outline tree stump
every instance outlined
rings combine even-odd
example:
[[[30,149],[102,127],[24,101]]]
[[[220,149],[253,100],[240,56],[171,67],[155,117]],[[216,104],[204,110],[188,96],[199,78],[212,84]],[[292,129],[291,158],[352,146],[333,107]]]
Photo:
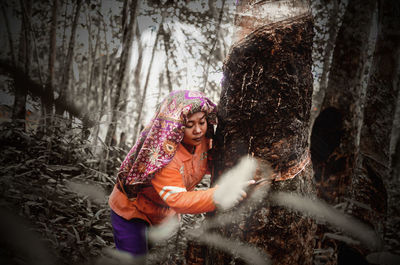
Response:
[[[234,45],[224,64],[224,76],[218,114],[219,124],[216,132],[215,151],[214,182],[225,169],[231,168],[243,155],[248,154],[270,164],[279,176],[272,181],[270,192],[279,191],[292,192],[304,195],[311,195],[315,194],[312,179],[312,166],[309,162],[308,137],[312,92],[311,55],[313,32],[313,25],[311,16],[307,14],[258,28]],[[261,204],[257,205],[251,215],[239,222],[234,222],[228,227],[224,227],[224,235],[256,246],[270,256],[274,264],[312,264],[312,258],[314,245],[313,241],[315,226],[314,221],[280,207],[270,205],[266,197]],[[206,258],[209,264],[227,264],[236,258],[211,248]]]

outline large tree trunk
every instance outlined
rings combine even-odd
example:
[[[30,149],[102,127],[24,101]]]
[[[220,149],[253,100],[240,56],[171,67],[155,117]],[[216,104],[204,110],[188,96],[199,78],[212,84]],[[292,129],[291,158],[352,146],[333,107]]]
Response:
[[[372,226],[382,234],[384,219],[386,215],[387,201],[385,186],[383,183],[387,182],[390,177],[391,171],[391,163],[390,150],[391,138],[394,122],[397,99],[399,92],[398,82],[399,80],[399,66],[400,40],[396,34],[396,30],[400,24],[400,17],[399,15],[400,5],[398,1],[388,0],[382,1],[379,7],[379,15],[378,36],[367,89],[363,123],[361,128],[360,147],[356,168],[356,173],[352,180],[352,191],[354,200],[370,207],[370,210],[363,207],[353,207],[353,214]]]
[[[343,200],[349,190],[349,186],[355,163],[355,159],[358,149],[360,124],[362,117],[362,106],[364,102],[365,86],[364,87],[366,65],[368,61],[369,38],[376,1],[353,0],[349,2],[343,21],[342,26],[338,34],[329,77],[328,86],[325,92],[325,98],[322,105],[320,114],[315,121],[311,141],[311,147],[315,176],[318,183],[320,197],[331,203],[337,203]]]
[[[243,155],[250,154],[262,162],[269,162],[278,175],[271,183],[271,191],[288,191],[311,196],[314,192],[312,181],[312,170],[308,150],[308,136],[312,91],[311,54],[313,31],[312,18],[308,13],[266,26],[255,25],[252,33],[239,32],[239,36],[248,35],[233,46],[224,64],[224,76],[218,114],[219,123],[216,134],[214,180],[226,169],[231,168]],[[253,244],[270,256],[274,264],[312,264],[313,240],[315,225],[312,220],[277,206],[272,206],[265,197],[242,221],[234,221],[229,226],[223,228],[223,234],[230,238]],[[205,261],[211,264],[228,264],[236,259],[214,249],[210,249]]]
[[[364,113],[364,103],[369,104],[365,98],[368,80],[368,66],[371,62],[371,56],[374,45],[370,40],[373,23],[373,16],[376,6],[376,0],[351,0],[348,4],[337,38],[324,100],[321,107],[321,112],[315,121],[312,132],[311,145],[312,159],[319,196],[329,203],[345,205],[352,207],[358,205],[354,200],[354,193],[361,192],[360,186],[353,185],[360,179],[356,173],[358,155],[360,151],[360,142],[364,141],[363,137],[360,137],[363,118],[367,118]],[[323,248],[331,247],[334,251],[330,263],[335,264],[349,259],[348,254],[363,259],[358,250],[354,251],[353,247],[335,240],[323,240],[323,235],[326,231],[325,227],[320,227],[319,234],[324,243]],[[381,204],[379,208],[383,210],[386,199],[386,192],[382,180],[379,176],[374,176],[374,194],[376,203]]]

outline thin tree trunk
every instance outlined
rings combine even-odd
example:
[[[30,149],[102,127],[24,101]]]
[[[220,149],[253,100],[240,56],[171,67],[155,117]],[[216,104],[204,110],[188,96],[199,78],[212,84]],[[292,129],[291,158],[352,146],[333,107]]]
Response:
[[[7,14],[7,12],[4,6],[2,4],[1,8],[5,25],[6,28],[9,45],[11,60],[14,65],[16,64],[16,58],[14,52],[14,47],[13,40],[9,24],[9,20]]]
[[[106,103],[106,97],[105,99],[108,81],[109,67],[109,58],[110,58],[108,45],[106,25],[104,20],[102,20],[103,28],[104,40],[105,51],[106,55],[105,63],[103,58],[101,59],[102,63],[100,79],[101,94],[100,101],[100,108],[98,120],[98,123],[95,130],[94,137],[94,145],[96,148],[97,144],[99,131],[102,117],[104,115],[104,111]]]
[[[133,114],[137,114],[138,116],[138,110],[137,106],[139,105],[141,98],[141,74],[143,66],[143,60],[144,48],[141,41],[140,31],[139,28],[138,23],[136,23],[135,36],[135,37],[137,41],[138,55],[138,59],[133,75],[133,84],[135,92],[134,93],[135,108],[130,112]],[[128,131],[133,132],[136,127],[137,119],[138,118],[131,114],[130,119]],[[129,135],[131,136],[134,142],[136,137],[135,133]]]
[[[53,88],[55,85],[54,70],[54,66],[56,58],[56,38],[57,24],[57,20],[58,0],[54,0],[52,8],[52,20],[50,30],[49,47],[50,47],[49,51],[48,70],[48,78],[47,83],[45,88],[46,90],[45,97],[41,97],[42,106],[45,111],[43,119],[48,126],[52,123],[53,107],[52,103],[54,100],[54,95]]]
[[[313,122],[320,112],[323,101],[325,94],[331,63],[337,35],[340,28],[342,17],[339,16],[340,12],[340,4],[337,0],[333,0],[333,8],[329,10],[329,21],[327,25],[328,29],[328,38],[325,50],[322,67],[322,72],[320,81],[319,86],[319,90],[314,92],[313,99],[313,110],[311,114],[311,122]]]
[[[84,101],[88,106],[89,103],[90,94],[91,88],[92,77],[93,71],[93,67],[95,64],[95,60],[96,52],[93,52],[92,33],[92,26],[90,14],[90,10],[89,7],[86,11],[86,22],[88,34],[88,46],[89,52],[87,58],[87,73],[86,77],[87,77],[86,87]]]
[[[315,193],[312,180],[312,170],[308,152],[308,136],[312,91],[311,56],[313,29],[311,16],[306,14],[265,26],[255,26],[253,31],[234,45],[224,64],[224,76],[218,112],[218,125],[215,142],[214,169],[213,177],[214,181],[224,170],[232,167],[238,159],[244,155],[255,156],[260,163],[269,163],[279,174],[272,180],[271,191],[288,191],[310,196]],[[223,235],[232,240],[238,240],[257,248],[272,258],[274,264],[312,264],[312,259],[314,245],[313,240],[315,225],[313,221],[280,207],[270,205],[266,197],[250,206],[241,217],[223,228]],[[214,264],[241,264],[245,263],[214,249],[209,249],[203,260],[192,256],[197,263]],[[264,176],[261,169],[257,176]]]
[[[131,48],[133,40],[133,33],[135,28],[136,18],[136,12],[138,5],[138,0],[132,0],[130,4],[128,4],[128,0],[124,1],[124,8],[123,12],[122,21],[123,26],[122,29],[123,34],[122,47],[122,51],[120,59],[120,64],[118,72],[118,76],[116,90],[114,100],[112,106],[112,112],[110,124],[106,135],[105,144],[109,146],[115,134],[117,126],[117,122],[119,118],[119,107],[121,94],[123,94],[124,87],[126,80],[127,74],[129,70],[128,63],[130,61],[131,53]],[[130,18],[128,21],[128,12],[130,9]]]
[[[134,134],[133,138],[135,142],[137,137],[139,133],[141,123],[141,119],[142,113],[147,91],[148,83],[150,79],[151,70],[154,58],[155,52],[156,51],[159,39],[162,29],[164,20],[164,16],[163,16],[158,30],[156,34],[156,38],[154,44],[151,57],[147,74],[145,82],[141,99],[137,109],[138,111],[138,115],[134,130]]]
[[[73,60],[75,43],[76,31],[78,25],[78,21],[82,4],[82,0],[77,0],[76,6],[73,23],[72,25],[71,32],[66,59],[66,61],[64,65],[64,71],[62,77],[61,85],[60,90],[60,94],[58,98],[57,97],[57,101],[64,101],[64,102],[69,100],[67,95],[70,82],[70,74],[72,66]],[[61,115],[64,113],[65,109],[57,108],[56,106],[56,114]],[[58,106],[62,106],[61,104]]]
[[[135,36],[136,39],[138,44],[138,59],[134,72],[134,77],[133,82],[135,90],[136,100],[138,103],[140,99],[140,75],[142,70],[143,60],[143,46],[141,40],[140,32],[139,28],[138,23],[136,23]]]
[[[162,30],[163,39],[165,55],[166,56],[165,65],[166,76],[167,78],[168,90],[170,93],[173,89],[172,87],[171,76],[169,68],[169,58],[170,40],[171,35],[170,31],[166,31],[162,26],[161,30]]]
[[[99,58],[99,60],[96,59],[98,53],[100,40],[100,31],[101,29],[99,24],[98,31],[96,37],[96,41],[94,51],[93,49],[91,54],[87,57],[89,57],[93,58],[87,61],[91,61],[91,64],[90,71],[88,71],[88,77],[89,75],[86,91],[86,96],[84,102],[86,102],[86,107],[87,105],[89,109],[91,109],[90,104],[91,104],[90,100],[91,98],[90,96],[95,78],[96,73],[96,66],[97,68],[97,73],[100,77],[101,76],[101,72],[99,71],[102,71],[103,63],[101,60],[103,58]],[[95,88],[93,101],[95,106],[93,107],[97,109],[98,95],[98,86],[99,85],[95,84]],[[83,124],[82,129],[82,133],[83,131],[82,137],[87,138],[90,133],[86,124]],[[100,64],[99,62],[100,59]]]
[[[158,88],[158,90],[156,102],[157,106],[160,103],[162,90],[164,83],[163,85],[164,81],[163,83],[164,78],[164,74],[162,71],[160,74],[159,72],[158,85],[159,90]]]
[[[42,76],[42,72],[41,68],[44,63],[41,63],[40,57],[39,56],[39,52],[37,42],[37,36],[36,31],[32,23],[29,22],[28,24],[28,28],[32,38],[31,43],[32,41],[33,47],[32,56],[34,56],[36,60],[37,66],[38,78],[40,83],[41,84],[45,85],[44,80],[44,79]],[[29,15],[28,18],[31,19],[31,15]],[[31,13],[31,11],[28,12]]]
[[[49,44],[50,50],[50,54],[48,63],[49,71],[48,83],[52,86],[54,85],[54,65],[56,57],[56,41],[57,21],[58,0],[54,0],[53,2],[52,13],[52,20],[50,32],[50,46]]]
[[[67,20],[68,10],[69,0],[66,0],[64,6],[65,6],[64,17],[63,31],[62,44],[61,50],[64,52],[66,50],[65,45],[66,47],[66,36],[67,24]],[[65,65],[65,61],[66,55],[65,53],[61,60],[60,65]]]
[[[101,97],[100,95],[102,87],[102,78],[104,71],[105,66],[104,55],[102,55],[101,50],[99,55],[98,62],[97,70],[96,74],[98,74],[94,77],[95,86],[94,97],[94,101],[96,110],[98,110],[100,109],[101,101],[104,100],[99,98]],[[98,39],[99,37],[99,42],[101,37],[99,33]]]
[[[220,10],[217,24],[215,32],[216,35],[209,53],[209,55],[207,59],[206,66],[205,74],[204,83],[200,90],[200,91],[204,92],[206,90],[208,79],[209,72],[209,68],[211,63],[211,57],[213,56],[215,48],[216,48],[218,40],[219,40],[219,33],[223,15],[223,13],[225,5],[225,0],[223,0],[222,3],[221,9]],[[213,5],[209,2],[211,10],[212,10]]]
[[[102,3],[101,1],[100,3],[97,10],[99,14],[99,16],[96,24],[98,28],[98,31],[96,39],[96,54],[98,53],[99,58],[97,59],[98,63],[96,63],[98,66],[98,72],[97,76],[93,77],[95,81],[95,89],[94,93],[95,93],[94,99],[96,111],[100,109],[100,101],[103,100],[99,96],[102,85],[102,79],[104,71],[105,66],[104,65],[105,61],[102,59],[106,58],[103,56],[104,52],[102,52],[101,47],[101,38],[102,28],[104,20],[102,15],[101,15]],[[95,67],[93,67],[92,72],[94,75],[94,71]],[[104,40],[106,43],[107,39],[105,36]]]
[[[22,21],[21,25],[20,38],[19,49],[18,64],[23,70],[25,74],[29,75],[30,62],[31,50],[31,43],[30,39],[29,26],[31,14],[32,6],[32,1],[30,0],[25,2],[21,0],[20,2]],[[12,114],[12,118],[18,125],[20,127],[25,129],[26,127],[25,120],[26,110],[27,88],[20,82],[22,81],[14,78],[15,92],[15,96]]]
[[[94,50],[91,55],[92,59],[91,58],[92,63],[91,65],[90,72],[88,73],[90,78],[89,79],[87,91],[86,95],[86,99],[87,105],[89,105],[90,97],[90,93],[92,89],[93,83],[94,78],[95,80],[95,71],[97,64],[98,60],[96,58],[97,55],[99,50],[100,36],[100,26],[98,29],[95,46]],[[95,95],[94,101],[97,102],[97,97],[96,93],[94,93]]]
[[[93,144],[95,148],[97,148],[98,136],[102,118],[104,113],[105,103],[105,95],[106,87],[105,83],[107,79],[108,75],[108,55],[107,53],[105,63],[102,57],[99,69],[99,85],[101,92],[100,101],[98,104],[97,109],[99,109],[98,121],[96,125],[95,130],[93,134],[94,141]]]

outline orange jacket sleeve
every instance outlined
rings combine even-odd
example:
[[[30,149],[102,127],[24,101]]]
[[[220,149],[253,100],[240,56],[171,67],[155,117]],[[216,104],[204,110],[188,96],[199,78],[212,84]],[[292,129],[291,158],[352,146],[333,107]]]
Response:
[[[211,188],[206,190],[192,191],[187,191],[182,179],[182,176],[179,170],[169,167],[165,167],[158,172],[152,180],[152,184],[156,191],[169,207],[171,207],[175,212],[185,214],[196,214],[215,210],[215,205],[213,201],[213,195],[216,188]]]

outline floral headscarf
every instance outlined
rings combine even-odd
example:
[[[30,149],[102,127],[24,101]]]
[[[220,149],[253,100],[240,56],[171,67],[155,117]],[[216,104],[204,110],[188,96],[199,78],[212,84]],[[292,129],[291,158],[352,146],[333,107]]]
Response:
[[[180,91],[173,91],[162,101],[155,114],[149,123],[140,134],[139,138],[122,163],[117,178],[117,187],[130,198],[135,198],[138,192],[142,186],[148,184],[158,170],[162,168],[170,162],[176,153],[177,147],[183,139],[185,126],[187,117],[194,113],[202,111],[206,113],[208,124],[216,124],[216,105],[209,100],[203,93],[195,91],[184,90]]]

